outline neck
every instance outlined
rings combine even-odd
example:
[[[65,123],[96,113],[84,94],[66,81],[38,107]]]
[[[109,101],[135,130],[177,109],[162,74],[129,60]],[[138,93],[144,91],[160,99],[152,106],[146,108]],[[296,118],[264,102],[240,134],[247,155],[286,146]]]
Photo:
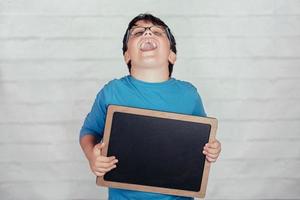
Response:
[[[131,70],[131,76],[132,76],[137,79],[140,80],[147,82],[163,82],[168,80],[169,78],[169,72],[168,67],[164,68],[146,68],[132,67]]]

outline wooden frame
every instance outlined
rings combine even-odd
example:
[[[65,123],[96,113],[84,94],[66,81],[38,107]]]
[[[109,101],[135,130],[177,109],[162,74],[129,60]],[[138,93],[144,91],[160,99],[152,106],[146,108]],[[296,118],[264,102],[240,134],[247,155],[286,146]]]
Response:
[[[217,127],[217,119],[213,118],[205,117],[200,117],[196,116],[165,112],[136,108],[121,106],[114,105],[110,105],[108,108],[104,133],[103,140],[106,144],[106,145],[102,152],[102,155],[107,156],[108,149],[112,122],[114,112],[120,112],[138,115],[156,117],[161,118],[178,120],[205,124],[209,124],[211,126],[209,138],[209,142],[215,138]],[[102,186],[115,188],[128,189],[140,191],[153,192],[173,195],[195,197],[204,198],[206,191],[208,179],[210,164],[206,159],[203,170],[203,174],[201,182],[201,186],[200,191],[195,192],[191,191],[175,189],[156,187],[150,186],[125,183],[108,181],[104,180],[104,177],[97,177],[96,182],[97,185]]]

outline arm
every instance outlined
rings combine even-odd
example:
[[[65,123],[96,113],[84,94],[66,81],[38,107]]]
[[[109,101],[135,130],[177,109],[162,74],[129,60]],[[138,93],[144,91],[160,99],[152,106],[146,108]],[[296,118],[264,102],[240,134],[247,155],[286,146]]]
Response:
[[[108,157],[102,155],[101,152],[105,145],[104,143],[98,143],[102,138],[102,134],[104,127],[106,112],[106,96],[103,88],[97,95],[94,103],[90,112],[87,116],[81,129],[80,134],[80,145],[89,163],[92,172],[97,176],[103,176],[107,172],[111,170],[116,167],[117,161],[114,156]]]
[[[88,160],[88,161],[92,160],[93,156],[93,149],[96,144],[97,144],[97,140],[95,136],[91,135],[86,135],[81,138],[80,139],[80,145],[85,155]]]

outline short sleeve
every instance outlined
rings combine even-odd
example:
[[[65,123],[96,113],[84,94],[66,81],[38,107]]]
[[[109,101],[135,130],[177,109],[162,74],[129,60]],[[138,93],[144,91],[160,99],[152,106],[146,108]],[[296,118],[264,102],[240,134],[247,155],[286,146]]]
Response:
[[[88,114],[85,119],[82,127],[80,131],[80,138],[86,135],[92,135],[96,137],[98,142],[99,141],[101,140],[103,136],[103,132],[105,123],[106,111],[107,106],[106,105],[106,97],[104,89],[102,89],[97,95],[92,107],[91,111]]]
[[[204,108],[200,94],[199,94],[196,89],[195,93],[196,99],[194,108],[193,113],[193,115],[195,115],[203,117],[207,117],[207,115]]]

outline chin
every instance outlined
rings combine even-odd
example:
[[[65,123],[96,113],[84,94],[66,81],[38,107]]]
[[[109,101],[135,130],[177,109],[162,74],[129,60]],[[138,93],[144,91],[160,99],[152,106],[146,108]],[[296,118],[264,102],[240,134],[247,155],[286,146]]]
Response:
[[[157,62],[143,62],[145,63],[141,63],[137,66],[140,66],[144,68],[158,68],[162,66],[163,66],[163,65]]]

